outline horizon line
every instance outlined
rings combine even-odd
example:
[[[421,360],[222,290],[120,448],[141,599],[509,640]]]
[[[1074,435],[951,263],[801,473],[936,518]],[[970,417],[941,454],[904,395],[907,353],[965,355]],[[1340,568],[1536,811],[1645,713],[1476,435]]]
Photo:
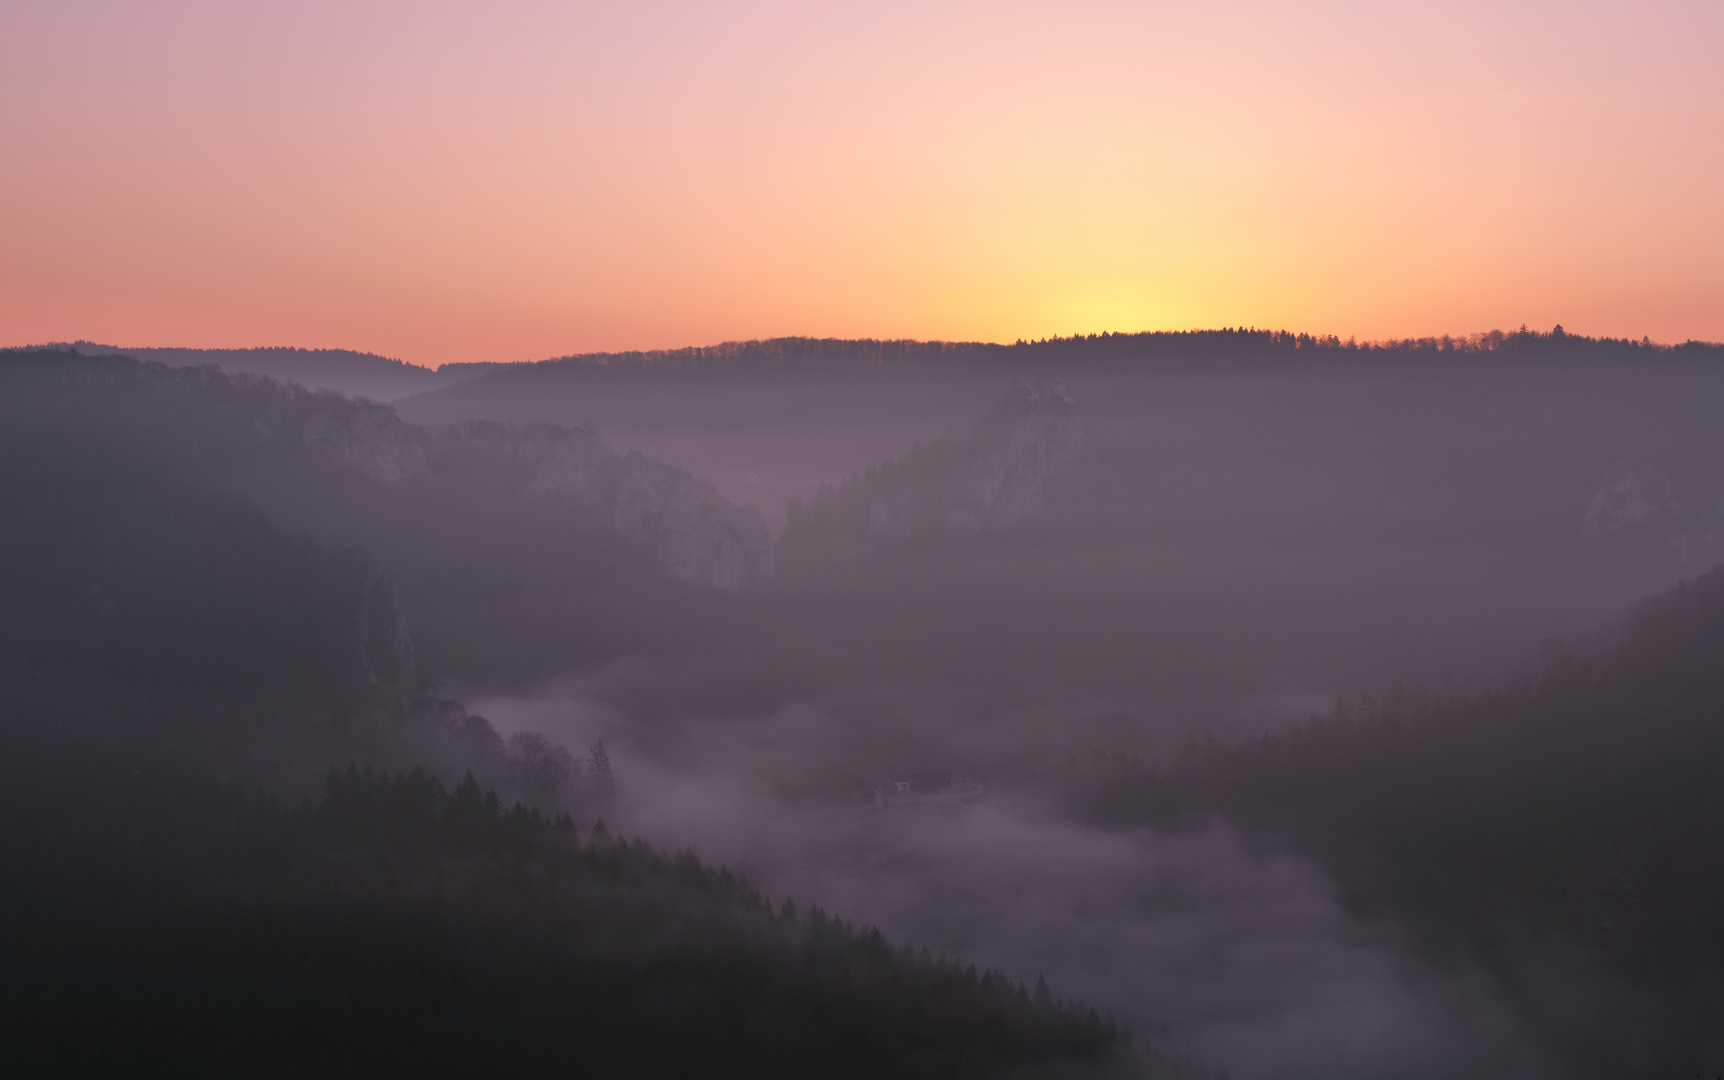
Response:
[[[1524,323],[1516,330],[1495,329],[1464,334],[1427,335],[1359,340],[1356,335],[1316,334],[1241,325],[1179,329],[1086,332],[1004,341],[818,336],[794,334],[724,340],[709,344],[651,348],[596,350],[517,360],[458,360],[429,365],[365,349],[342,346],[264,345],[236,346],[156,345],[114,346],[81,338],[0,347],[5,352],[45,349],[74,349],[84,345],[121,354],[150,351],[344,353],[387,361],[431,372],[464,365],[517,366],[576,361],[697,355],[706,352],[740,351],[750,347],[792,342],[862,345],[940,347],[959,349],[1011,349],[1116,339],[1175,338],[1211,335],[1245,335],[1303,347],[1368,351],[1404,351],[1411,349],[1446,351],[1493,351],[1497,345],[1516,340],[1560,340],[1639,347],[1666,351],[1685,347],[1720,348],[1724,343],[1689,338],[1681,342],[1653,341],[1648,334],[1638,338],[1568,333],[1559,322],[1549,331],[1531,330]]]

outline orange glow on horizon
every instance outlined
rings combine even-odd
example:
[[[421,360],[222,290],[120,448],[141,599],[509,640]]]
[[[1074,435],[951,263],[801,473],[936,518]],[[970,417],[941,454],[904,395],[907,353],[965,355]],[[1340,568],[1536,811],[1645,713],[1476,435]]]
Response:
[[[792,335],[1006,341],[1080,332],[1248,325],[1383,339],[1530,326],[1659,340],[1724,339],[1723,73],[1710,54],[1724,32],[1718,5],[1369,4],[719,4],[425,6],[388,2],[243,11],[199,0],[147,5],[25,2],[0,14],[0,130],[9,159],[0,179],[0,345],[81,338],[121,345],[350,347],[434,365]]]

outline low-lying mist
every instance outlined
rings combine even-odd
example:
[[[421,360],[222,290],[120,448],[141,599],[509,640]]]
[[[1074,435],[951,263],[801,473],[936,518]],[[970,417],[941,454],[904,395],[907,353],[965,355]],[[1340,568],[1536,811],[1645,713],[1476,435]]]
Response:
[[[861,724],[869,703],[797,704],[763,717],[667,717],[645,727],[616,708],[614,682],[641,676],[627,671],[557,681],[526,697],[480,697],[469,703],[503,732],[536,731],[573,748],[604,740],[619,780],[609,824],[672,846],[688,846],[746,873],[771,895],[816,902],[881,927],[897,938],[972,959],[1032,983],[1039,975],[1148,1032],[1171,1028],[1188,1048],[1239,1077],[1522,1076],[1554,1075],[1485,972],[1418,958],[1392,923],[1350,915],[1321,867],[1281,850],[1255,849],[1230,826],[1215,821],[1172,833],[1143,829],[1106,831],[1085,825],[1060,808],[1056,790],[1065,755],[1038,765],[1020,755],[1027,730],[1051,745],[1070,736],[1055,716],[1019,717],[1016,731],[990,733],[950,721],[946,740],[930,738],[926,725],[939,723],[940,702],[892,702],[905,729],[922,729],[916,745],[946,747],[939,761],[890,761],[881,726]],[[875,808],[873,785],[930,766],[970,773],[989,789],[981,799],[957,806],[930,802]],[[993,761],[998,772],[973,772],[975,761]]]

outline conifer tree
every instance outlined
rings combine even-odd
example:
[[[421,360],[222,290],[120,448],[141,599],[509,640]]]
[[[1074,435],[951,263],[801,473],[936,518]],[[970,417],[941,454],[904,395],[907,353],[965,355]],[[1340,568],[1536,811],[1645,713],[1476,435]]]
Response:
[[[601,738],[593,744],[588,762],[588,770],[595,796],[601,804],[608,804],[614,794],[615,782],[607,750]]]

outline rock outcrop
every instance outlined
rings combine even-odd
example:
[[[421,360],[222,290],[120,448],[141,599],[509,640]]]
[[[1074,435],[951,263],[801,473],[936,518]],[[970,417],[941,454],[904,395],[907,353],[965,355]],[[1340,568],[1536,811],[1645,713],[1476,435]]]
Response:
[[[759,511],[752,506],[736,506],[721,496],[710,479],[698,478],[633,451],[621,458],[607,479],[615,478],[606,509],[617,534],[654,552],[672,577],[735,591],[770,580],[773,572],[773,540]]]
[[[1083,452],[1084,432],[1077,406],[1062,380],[1053,377],[1038,385],[1024,384],[984,418],[974,434],[978,452],[959,481],[947,519],[952,528],[971,531],[997,531],[1013,528],[1041,514],[1044,480],[1069,466]]]
[[[1676,525],[1681,520],[1681,506],[1673,499],[1669,478],[1656,471],[1637,472],[1624,461],[1606,470],[1584,521],[1587,531],[1596,535],[1607,535],[1662,524]]]
[[[619,454],[606,445],[591,428],[568,428],[548,424],[516,425],[473,421],[424,432],[424,438],[480,448],[512,462],[527,475],[521,493],[528,499],[554,500],[579,506],[625,542],[652,554],[671,577],[734,592],[763,583],[773,577],[773,540],[758,510],[724,500],[710,480],[697,477],[637,452]]]
[[[1724,498],[1711,486],[1692,478],[1685,486],[1674,482],[1666,471],[1649,468],[1636,468],[1624,460],[1605,470],[1584,519],[1584,531],[1598,541],[1661,549],[1666,560],[1678,564],[1708,564],[1724,553]]]
[[[861,552],[960,536],[1013,531],[1042,514],[1046,482],[1078,460],[1084,449],[1084,429],[1077,403],[1059,378],[1049,378],[1038,384],[1025,384],[1010,391],[969,431],[950,435],[819,492],[811,504],[792,500],[780,549],[791,561],[813,565],[841,561]]]
[[[305,424],[302,434],[304,444],[327,455],[353,471],[384,483],[392,483],[411,477],[430,475],[430,469],[415,429],[398,418],[391,408],[356,403],[345,408],[320,410]]]
[[[906,457],[899,469],[881,469],[868,507],[866,533],[871,542],[878,544],[941,532],[975,533],[1009,531],[1040,515],[1045,481],[1071,464],[1083,452],[1084,432],[1077,405],[1062,380],[1051,378],[1040,384],[1025,384],[1008,393],[970,432]]]
[[[304,424],[301,441],[343,468],[384,484],[436,475],[426,449],[452,443],[478,449],[509,465],[507,482],[518,484],[522,498],[560,501],[582,507],[623,541],[652,554],[671,577],[734,592],[765,582],[773,576],[773,539],[757,509],[734,505],[720,495],[713,483],[636,452],[620,454],[605,444],[591,427],[571,428],[548,424],[512,425],[475,420],[440,428],[422,428],[404,423],[386,406],[354,402],[321,409]]]

